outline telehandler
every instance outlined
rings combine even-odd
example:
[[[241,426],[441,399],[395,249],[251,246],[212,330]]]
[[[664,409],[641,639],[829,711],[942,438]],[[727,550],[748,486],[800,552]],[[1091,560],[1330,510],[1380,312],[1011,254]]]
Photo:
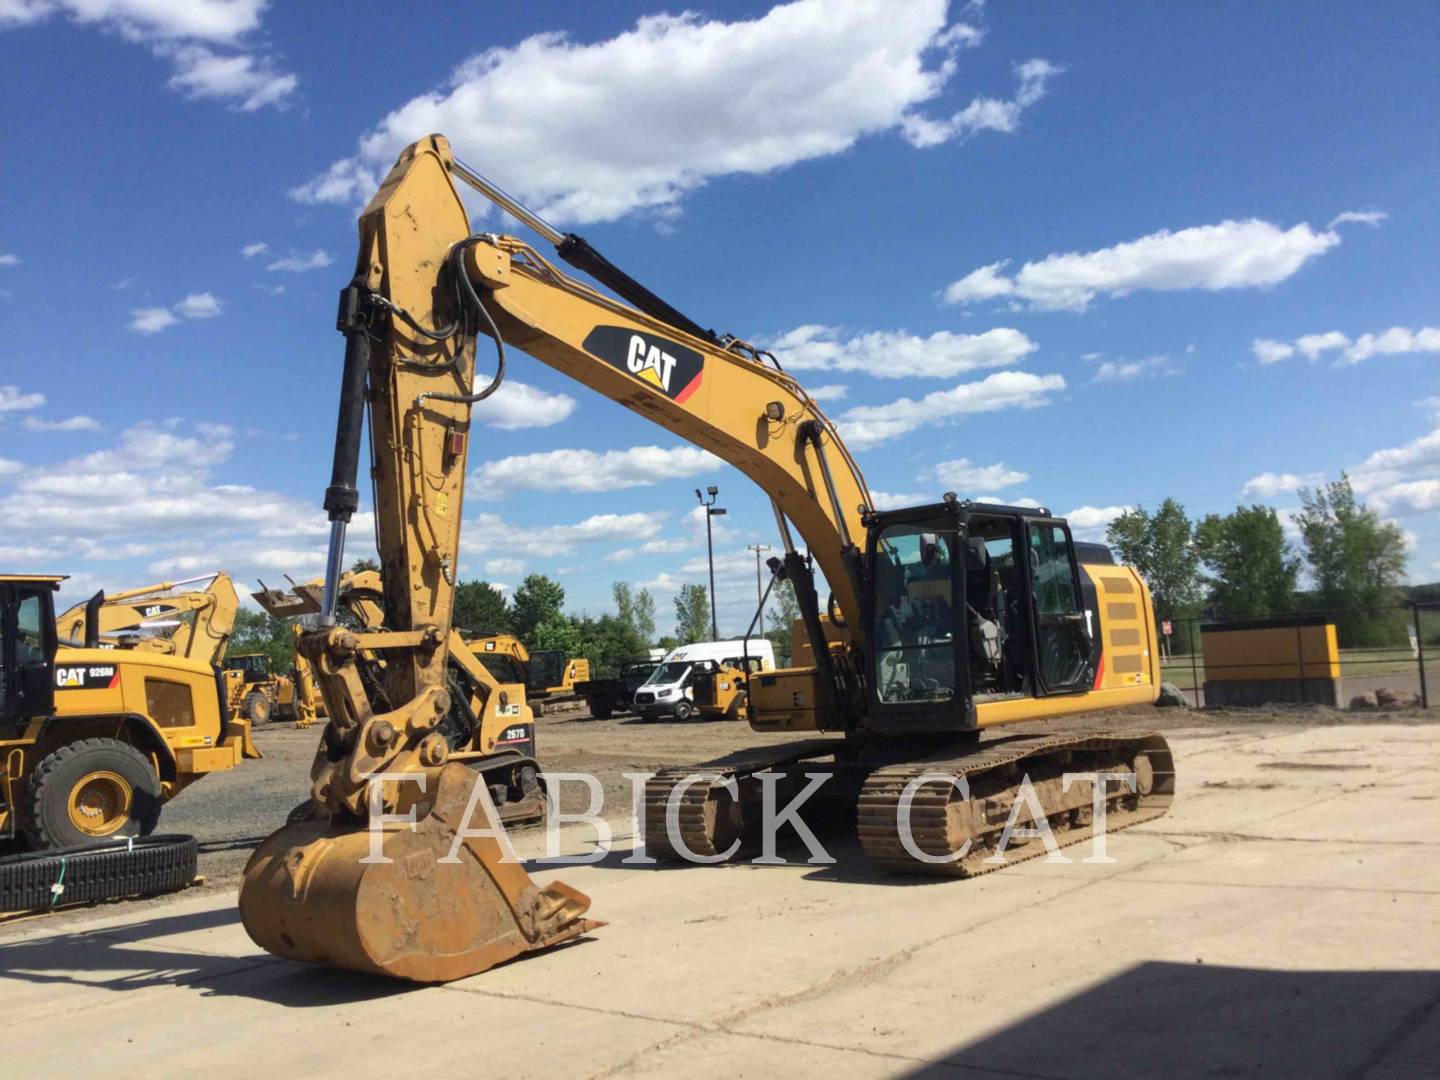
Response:
[[[558,881],[540,890],[484,824],[467,768],[452,763],[440,725],[452,704],[446,674],[472,406],[502,386],[505,346],[513,346],[734,465],[771,496],[782,550],[771,575],[791,581],[811,648],[810,665],[757,674],[746,705],[752,727],[812,736],[756,749],[686,786],[691,767],[659,773],[646,787],[645,842],[652,855],[724,854],[756,824],[761,772],[779,773],[787,789],[822,771],[851,806],[865,856],[887,869],[963,876],[980,872],[1027,778],[1059,843],[1087,838],[1095,798],[1118,828],[1164,814],[1174,789],[1171,754],[1161,735],[1053,734],[979,738],[985,729],[1155,701],[1159,677],[1153,613],[1144,584],[1130,568],[1081,564],[1067,523],[1042,509],[977,503],[947,493],[925,506],[877,511],[856,461],[816,403],[768,352],[694,322],[609,263],[581,237],[560,233],[453,157],[446,139],[433,135],[406,149],[362,214],[355,276],[341,294],[337,324],[346,341],[334,459],[324,502],[332,525],[319,628],[300,640],[315,665],[331,714],[312,768],[312,815],[282,827],[258,847],[245,870],[239,912],[253,941],[283,957],[430,982],[458,978],[591,931],[588,896]],[[366,405],[386,631],[354,633],[335,624],[347,524],[358,505],[356,485]],[[455,183],[470,185],[554,245],[558,256],[625,299],[623,303],[565,274],[520,238],[475,232]],[[494,338],[498,367],[486,385],[475,384],[476,335]],[[367,684],[359,661],[366,649],[386,655],[384,686]],[[1129,773],[1135,786],[1103,778],[1062,786],[1062,771]],[[914,845],[903,843],[898,809],[909,794]],[[665,829],[666,807],[677,807],[680,836]],[[374,828],[385,862],[367,861]],[[952,778],[965,778],[974,798],[964,799]],[[816,569],[832,594],[821,606]]]
[[[148,834],[154,829],[164,803],[207,773],[231,768],[260,754],[251,740],[249,723],[227,711],[223,679],[210,660],[137,649],[101,648],[99,631],[105,594],[99,593],[88,602],[82,642],[58,639],[53,598],[64,576],[0,574],[0,828],[0,838],[23,837],[33,849],[68,847],[114,838]]]

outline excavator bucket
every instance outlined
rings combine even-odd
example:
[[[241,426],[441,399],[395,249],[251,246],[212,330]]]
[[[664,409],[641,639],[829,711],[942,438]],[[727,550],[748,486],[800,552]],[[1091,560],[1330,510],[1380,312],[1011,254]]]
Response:
[[[459,829],[481,827],[466,820],[475,772],[454,762],[440,769],[430,810],[419,804],[415,830],[403,825],[383,834],[383,862],[368,862],[372,837],[365,826],[337,826],[327,819],[292,821],[261,844],[246,866],[240,897],[241,920],[252,940],[275,956],[426,983],[445,982],[476,974],[523,954],[572,940],[605,923],[583,918],[591,900],[584,894],[561,882],[539,889],[519,862],[505,860],[506,848],[493,836],[468,836],[458,843],[456,861],[446,862]]]

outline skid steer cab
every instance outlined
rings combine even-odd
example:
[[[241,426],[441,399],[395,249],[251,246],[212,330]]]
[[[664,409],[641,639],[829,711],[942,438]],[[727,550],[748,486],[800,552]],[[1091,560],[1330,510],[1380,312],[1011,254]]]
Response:
[[[261,756],[251,740],[248,722],[232,717],[226,708],[223,680],[211,664],[165,654],[97,648],[98,620],[88,620],[85,641],[59,640],[55,626],[54,597],[63,576],[0,575],[0,840],[21,840],[33,848],[67,847],[152,832],[165,802],[203,775]],[[103,601],[103,593],[89,601],[92,614]]]

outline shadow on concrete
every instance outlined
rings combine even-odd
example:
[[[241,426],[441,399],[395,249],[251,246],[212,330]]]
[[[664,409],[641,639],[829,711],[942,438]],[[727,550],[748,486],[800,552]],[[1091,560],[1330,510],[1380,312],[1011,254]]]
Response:
[[[1387,1077],[1440,1076],[1440,1059],[1435,1056],[1440,1034],[1440,971],[1278,971],[1152,961],[1139,965],[1047,1009],[1039,1011],[986,1038],[961,1046],[906,1076],[932,1078],[963,1076],[966,1069],[1074,1080],[1123,1076],[1190,1077],[1286,1076],[1314,1078],[1361,1077],[1376,1069]],[[988,975],[1003,980],[1003,970]]]
[[[320,1007],[351,1004],[387,997],[410,989],[410,985],[374,976],[307,967],[258,954],[235,956],[145,945],[160,938],[236,925],[240,916],[233,904],[218,908],[178,915],[160,916],[125,926],[72,932],[39,938],[0,943],[0,981],[8,979],[40,985],[75,985],[126,993],[161,986],[196,987],[208,996],[249,996],[286,1007]],[[265,968],[258,978],[239,975]]]

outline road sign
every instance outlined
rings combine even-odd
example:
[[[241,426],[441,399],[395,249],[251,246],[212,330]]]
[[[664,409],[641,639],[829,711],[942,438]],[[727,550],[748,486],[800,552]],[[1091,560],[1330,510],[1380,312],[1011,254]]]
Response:
[[[1172,625],[1170,620],[1164,620],[1162,623],[1162,634],[1168,637],[1172,634]]]

